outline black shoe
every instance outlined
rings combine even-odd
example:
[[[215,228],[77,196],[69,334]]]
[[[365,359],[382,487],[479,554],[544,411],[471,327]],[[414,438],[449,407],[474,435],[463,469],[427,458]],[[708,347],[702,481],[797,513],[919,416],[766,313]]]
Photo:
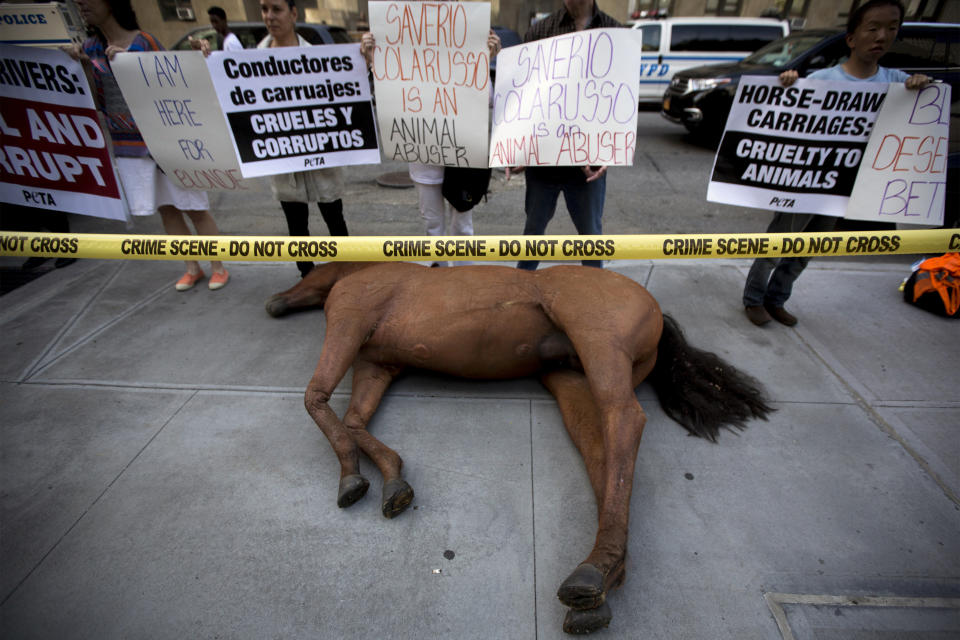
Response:
[[[39,257],[30,257],[21,265],[20,269],[23,271],[30,271],[37,268],[41,266],[49,260],[49,258]]]
[[[757,306],[745,306],[745,312],[749,320],[754,324],[758,326],[763,326],[770,322],[772,318],[765,308],[762,306],[757,305]]]
[[[78,260],[75,258],[58,258],[55,262],[55,268],[59,269],[70,265],[76,262]]]
[[[793,326],[797,324],[798,320],[795,316],[786,311],[784,307],[777,307],[765,305],[765,309],[773,319],[786,326]]]

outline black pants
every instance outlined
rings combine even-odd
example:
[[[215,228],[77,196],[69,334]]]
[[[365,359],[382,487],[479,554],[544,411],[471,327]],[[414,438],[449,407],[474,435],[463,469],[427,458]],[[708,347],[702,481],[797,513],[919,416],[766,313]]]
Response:
[[[289,235],[294,236],[309,236],[309,205],[305,202],[281,201],[281,206],[286,219]],[[318,207],[331,236],[349,236],[343,213],[343,204],[341,198],[331,202],[318,202]],[[313,262],[298,261],[297,266],[303,276],[310,272],[314,266]]]

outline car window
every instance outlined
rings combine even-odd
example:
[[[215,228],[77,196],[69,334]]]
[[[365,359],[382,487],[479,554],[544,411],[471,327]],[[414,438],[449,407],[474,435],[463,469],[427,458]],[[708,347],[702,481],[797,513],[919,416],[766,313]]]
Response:
[[[802,63],[801,68],[797,68],[801,76],[805,76],[818,69],[833,67],[846,61],[849,57],[850,50],[844,38],[838,38],[813,55]]]
[[[924,69],[954,67],[960,66],[960,33],[953,29],[928,29],[924,30],[904,28],[900,36],[880,62],[883,66],[904,69]]]
[[[268,34],[265,26],[259,26],[257,27],[237,29],[232,29],[235,34],[239,39],[244,48],[256,48],[257,44]]]
[[[211,50],[218,50],[220,47],[220,42],[217,34],[215,30],[211,28],[194,30],[188,34],[195,40],[204,39],[209,43]],[[180,50],[187,51],[191,50],[189,38],[185,37],[176,44],[175,50]]]
[[[671,50],[696,52],[701,51],[755,51],[769,42],[783,37],[783,29],[778,25],[759,25],[749,26],[737,25],[693,24],[687,25],[679,24],[673,26],[671,34]]]
[[[298,26],[296,29],[297,33],[310,43],[311,45],[325,44],[322,35],[315,29],[308,27]]]
[[[345,29],[337,27],[328,27],[328,31],[330,34],[334,43],[341,44],[348,44],[353,42],[353,41],[349,34]]]
[[[642,52],[655,51],[653,52],[659,51],[661,39],[661,25],[657,24],[650,25],[645,25],[640,28],[642,33]]]
[[[770,65],[780,68],[810,50],[824,40],[823,36],[817,35],[800,35],[777,40],[764,46],[743,60],[743,64]]]

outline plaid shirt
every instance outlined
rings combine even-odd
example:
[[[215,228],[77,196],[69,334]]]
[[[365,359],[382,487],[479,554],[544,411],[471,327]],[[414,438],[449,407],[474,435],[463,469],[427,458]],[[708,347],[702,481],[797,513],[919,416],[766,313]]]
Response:
[[[576,32],[576,22],[564,5],[557,11],[531,25],[524,37],[524,43],[545,38]],[[580,167],[561,166],[559,167],[545,166],[543,167],[529,167],[525,170],[537,176],[540,180],[557,183],[586,184],[586,177]],[[585,29],[606,28],[616,28],[624,26],[613,18],[599,10],[594,1],[593,14]]]
[[[557,11],[531,25],[524,37],[525,42],[566,34],[576,31],[575,19],[570,15],[565,5]],[[608,15],[599,10],[594,1],[593,14],[585,29],[622,27],[624,26]]]

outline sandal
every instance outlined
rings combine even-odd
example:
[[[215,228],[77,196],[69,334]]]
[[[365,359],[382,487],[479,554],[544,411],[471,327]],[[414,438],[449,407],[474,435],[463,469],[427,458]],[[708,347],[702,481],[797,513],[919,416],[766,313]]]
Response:
[[[229,279],[229,272],[225,269],[221,272],[215,272],[212,274],[207,287],[211,290],[217,290],[225,286]]]
[[[185,291],[193,288],[195,284],[205,277],[204,271],[199,271],[198,273],[194,274],[187,272],[179,279],[175,285],[175,289],[178,291]]]

